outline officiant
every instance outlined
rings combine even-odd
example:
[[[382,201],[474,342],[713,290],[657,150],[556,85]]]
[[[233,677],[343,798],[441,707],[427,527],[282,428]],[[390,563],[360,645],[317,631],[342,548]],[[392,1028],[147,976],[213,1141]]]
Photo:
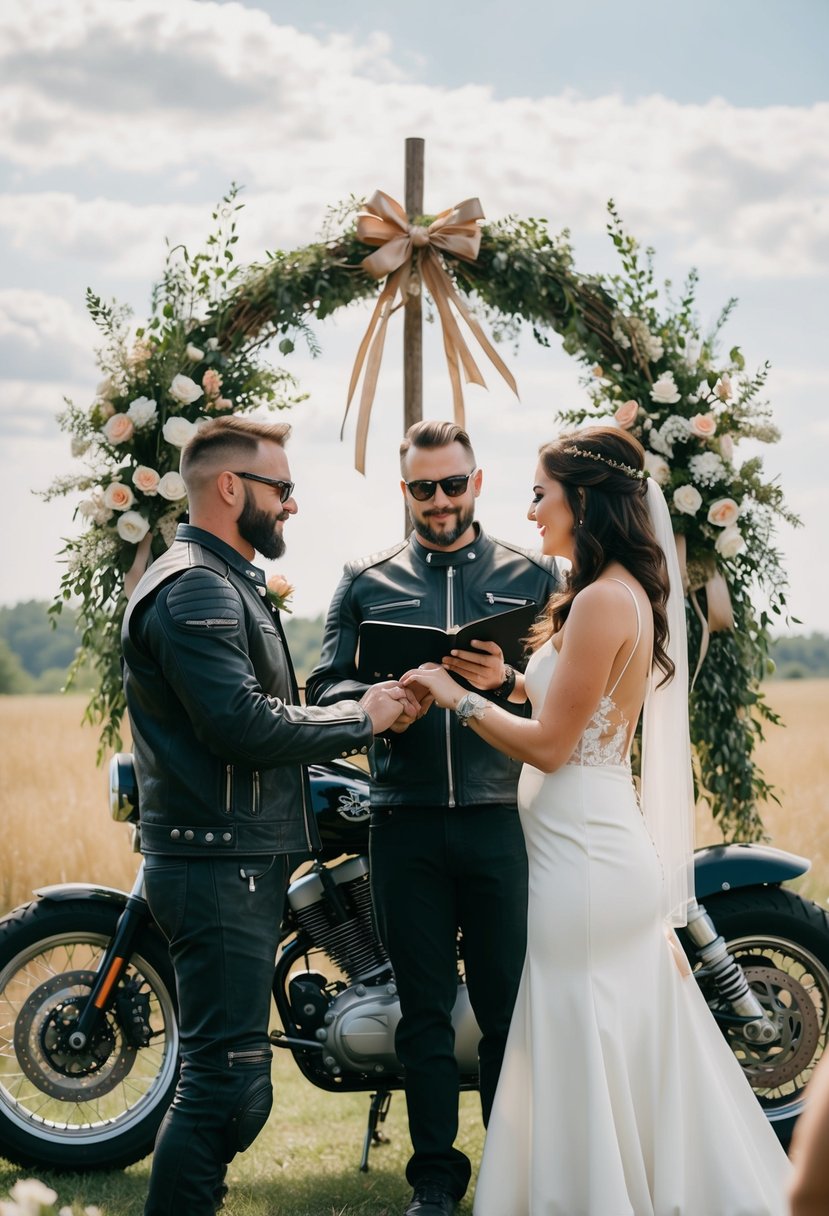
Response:
[[[414,1191],[404,1216],[451,1216],[467,1188],[471,1171],[469,1159],[457,1145],[459,1081],[451,1016],[457,993],[457,934],[463,932],[465,973],[471,1004],[482,1033],[479,1049],[481,1105],[485,1125],[493,1100],[525,950],[527,886],[526,854],[515,801],[520,766],[463,728],[482,695],[526,714],[522,674],[507,663],[498,644],[481,640],[443,660],[472,690],[453,713],[433,707],[423,689],[417,707],[402,715],[376,746],[371,797],[371,881],[378,926],[394,969],[402,1013],[395,1045],[404,1068],[409,1127],[413,1149],[405,1174]],[[473,517],[483,478],[467,432],[451,422],[421,421],[410,427],[400,446],[401,489],[413,529],[409,538],[382,552],[348,563],[328,613],[320,662],[308,678],[307,703],[323,705],[360,697],[366,688],[357,673],[359,629],[364,620],[435,626],[445,630],[522,605],[544,606],[559,582],[554,560],[486,535]]]

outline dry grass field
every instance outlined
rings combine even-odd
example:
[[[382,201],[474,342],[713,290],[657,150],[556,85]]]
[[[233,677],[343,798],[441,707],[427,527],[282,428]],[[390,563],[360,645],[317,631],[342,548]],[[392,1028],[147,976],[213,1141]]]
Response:
[[[82,697],[49,697],[0,697],[0,822],[3,826],[0,859],[0,913],[29,899],[34,887],[65,881],[93,881],[123,888],[130,886],[138,861],[130,850],[129,829],[109,819],[106,768],[96,767],[97,731],[80,723],[84,703]],[[763,813],[771,844],[812,858],[812,872],[799,884],[804,893],[825,903],[829,894],[829,694],[829,680],[802,680],[769,684],[768,700],[787,722],[786,728],[770,727],[759,754],[760,764],[768,779],[780,789],[781,806],[770,804]],[[698,844],[718,842],[720,833],[703,813],[698,821]]]

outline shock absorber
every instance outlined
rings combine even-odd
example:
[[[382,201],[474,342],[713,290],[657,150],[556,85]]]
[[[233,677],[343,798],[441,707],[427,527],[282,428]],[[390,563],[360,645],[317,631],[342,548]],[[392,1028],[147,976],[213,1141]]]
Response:
[[[712,980],[718,993],[730,1006],[736,1016],[744,1021],[741,1032],[750,1042],[766,1044],[780,1037],[773,1021],[768,1017],[755,994],[750,988],[740,965],[728,950],[724,939],[717,931],[704,906],[694,901],[689,907],[688,920],[686,930],[705,969],[705,975]]]

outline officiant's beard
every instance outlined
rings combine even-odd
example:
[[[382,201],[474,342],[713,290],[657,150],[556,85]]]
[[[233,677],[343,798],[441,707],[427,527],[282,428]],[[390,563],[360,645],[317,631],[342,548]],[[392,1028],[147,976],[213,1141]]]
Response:
[[[429,524],[430,511],[421,516],[416,516],[410,511],[410,516],[414,530],[424,541],[441,548],[446,548],[456,543],[472,525],[474,520],[474,504],[466,508],[460,507],[452,508],[456,516],[455,527],[446,527],[441,530],[434,530]]]
[[[264,557],[271,560],[281,558],[287,549],[282,533],[276,530],[276,523],[288,519],[288,512],[281,511],[277,513],[268,512],[257,507],[250,492],[246,489],[244,507],[237,521],[237,528],[242,538]]]

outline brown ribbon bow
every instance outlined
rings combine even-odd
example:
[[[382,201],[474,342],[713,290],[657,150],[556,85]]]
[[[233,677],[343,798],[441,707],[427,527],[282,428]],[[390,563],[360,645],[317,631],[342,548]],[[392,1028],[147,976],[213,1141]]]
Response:
[[[711,633],[734,629],[733,607],[727,582],[721,572],[715,568],[709,572],[705,582],[696,587],[690,587],[687,569],[687,545],[685,535],[677,534],[675,538],[678,557],[683,583],[688,594],[694,611],[701,625],[700,650],[695,670],[690,683],[690,691],[692,691],[708,651]],[[707,616],[702,610],[697,595],[700,586],[705,588],[707,605]]]
[[[398,293],[405,304],[413,265],[417,266],[423,283],[430,293],[442,324],[444,347],[452,389],[455,423],[464,426],[464,407],[460,371],[462,366],[465,380],[485,387],[485,382],[463,336],[451,307],[452,303],[468,325],[483,350],[517,397],[516,381],[453,286],[438,251],[443,249],[466,261],[474,261],[479,252],[481,233],[478,221],[484,218],[478,199],[469,199],[439,214],[428,227],[412,225],[400,204],[379,189],[357,217],[357,236],[365,243],[379,247],[360,264],[375,279],[387,278],[359,348],[352,373],[341,435],[364,363],[366,367],[359,408],[355,444],[355,467],[364,474],[367,436],[389,317],[401,304],[394,304]]]

